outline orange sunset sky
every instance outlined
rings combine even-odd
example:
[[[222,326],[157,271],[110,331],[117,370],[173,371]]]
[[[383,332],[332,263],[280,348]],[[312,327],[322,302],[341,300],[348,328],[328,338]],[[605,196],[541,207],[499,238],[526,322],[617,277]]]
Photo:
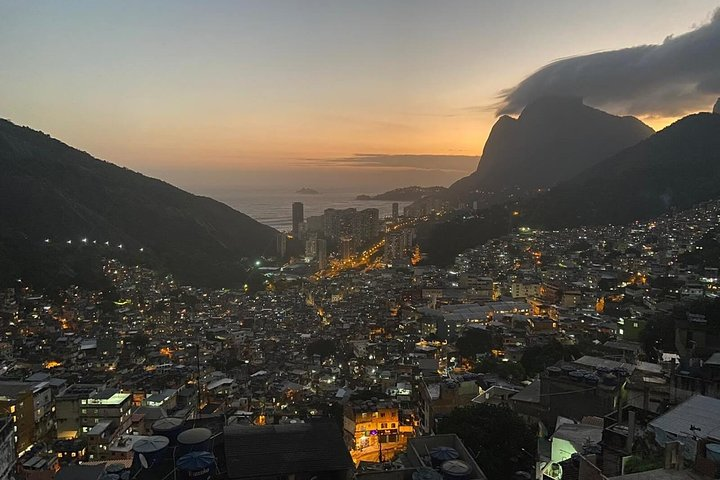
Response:
[[[308,186],[381,190],[413,184],[445,185],[473,170],[496,115],[498,95],[549,63],[561,58],[662,42],[670,35],[681,35],[709,22],[718,2],[646,0],[594,2],[560,1],[425,1],[357,0],[298,1],[252,0],[204,2],[167,1],[89,2],[4,2],[0,0],[0,116],[43,131],[93,155],[202,193],[216,187],[281,188]],[[694,99],[668,115],[656,111],[634,112],[655,129],[663,127],[683,113],[710,108]],[[624,115],[622,104],[607,110]]]

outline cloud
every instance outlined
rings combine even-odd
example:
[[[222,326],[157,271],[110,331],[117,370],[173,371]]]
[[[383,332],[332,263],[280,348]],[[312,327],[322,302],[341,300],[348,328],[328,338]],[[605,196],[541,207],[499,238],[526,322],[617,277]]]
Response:
[[[501,100],[497,107],[497,115],[518,113],[529,103],[540,97],[550,95],[582,96],[587,104],[606,108],[615,112],[637,115],[676,116],[698,109],[708,109],[720,93],[720,8],[714,12],[710,22],[682,35],[668,37],[660,44],[646,45],[567,58],[548,64],[513,87],[502,91],[500,95]]]
[[[478,156],[458,155],[401,154],[377,154],[359,153],[349,157],[322,159],[301,159],[295,165],[304,166],[339,168],[347,167],[368,169],[430,171],[458,173],[464,174],[473,170],[478,160]]]

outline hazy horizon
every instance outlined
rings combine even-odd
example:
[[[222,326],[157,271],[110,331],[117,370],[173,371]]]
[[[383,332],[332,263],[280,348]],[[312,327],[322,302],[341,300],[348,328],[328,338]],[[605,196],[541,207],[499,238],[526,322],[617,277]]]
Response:
[[[674,2],[670,1],[605,2],[601,5],[556,0],[551,2],[398,2],[288,1],[197,4],[192,2],[0,3],[0,16],[7,21],[0,31],[0,49],[4,63],[0,83],[5,96],[0,107],[0,116],[45,132],[95,156],[200,193],[217,188],[346,188],[373,193],[410,185],[448,185],[475,169],[484,143],[498,112],[514,114],[535,96],[561,91],[586,97],[586,103],[616,114],[634,114],[657,130],[688,112],[709,109],[718,78],[711,60],[720,35],[720,22],[712,17],[717,1]],[[594,74],[599,64],[608,75],[598,80]]]

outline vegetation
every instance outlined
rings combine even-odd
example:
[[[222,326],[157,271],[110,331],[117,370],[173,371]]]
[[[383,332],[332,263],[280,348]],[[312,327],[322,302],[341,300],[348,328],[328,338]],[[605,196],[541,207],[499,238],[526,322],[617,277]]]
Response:
[[[618,224],[654,217],[674,209],[685,209],[703,201],[720,197],[720,115],[696,114],[687,117],[631,147],[599,163],[568,181],[532,198],[485,209],[468,219],[458,216],[420,231],[421,245],[432,262],[440,264],[450,263],[458,253],[490,239],[507,234],[510,226],[507,212],[516,210],[520,214],[512,220],[513,224],[537,228],[565,228],[583,225]]]
[[[97,159],[38,132],[0,119],[0,278],[0,285],[9,285],[21,278],[37,286],[51,287],[71,284],[95,284],[101,276],[100,266],[103,258],[109,257],[146,264],[158,270],[172,272],[178,281],[210,286],[241,286],[249,264],[259,255],[274,253],[276,231],[217,201],[185,192],[166,183]]]
[[[525,380],[527,376],[525,369],[521,363],[510,361],[503,361],[493,357],[487,357],[478,363],[473,370],[475,373],[492,373],[497,375],[506,380],[519,381]]]
[[[582,357],[582,351],[580,347],[576,345],[564,345],[554,339],[551,342],[545,345],[539,345],[530,347],[526,349],[520,362],[529,377],[533,377],[541,372],[548,366],[553,365],[559,361],[564,360],[568,361]]]
[[[319,355],[323,358],[329,357],[335,354],[336,350],[336,342],[332,340],[328,339],[318,339],[308,344],[306,352],[309,356],[315,355]]]
[[[491,331],[480,329],[469,329],[456,341],[456,346],[458,349],[461,356],[468,359],[475,360],[476,355],[490,352],[493,346],[493,337]]]
[[[489,479],[504,479],[511,478],[513,473],[519,470],[529,471],[532,467],[537,443],[535,430],[527,424],[519,415],[507,408],[481,404],[458,408],[440,422],[439,433],[455,433],[460,437]]]

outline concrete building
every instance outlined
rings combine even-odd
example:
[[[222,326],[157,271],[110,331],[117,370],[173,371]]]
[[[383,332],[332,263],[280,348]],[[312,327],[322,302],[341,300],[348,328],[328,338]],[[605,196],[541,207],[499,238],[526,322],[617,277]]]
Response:
[[[101,460],[109,457],[108,446],[122,435],[127,433],[131,424],[131,415],[132,395],[128,393],[122,393],[112,388],[97,392],[86,399],[80,399],[81,408],[80,423],[82,431],[82,436],[88,440],[88,456],[90,460]]]
[[[0,418],[0,480],[10,480],[12,471],[13,472],[16,459],[15,454],[15,436],[13,426],[12,417],[8,416],[9,417]]]
[[[28,382],[2,381],[0,385],[0,410],[6,410],[12,415],[14,423],[17,428],[15,443],[16,449],[19,453],[26,450],[38,441],[50,441],[55,428],[54,403],[50,382]]]
[[[56,435],[58,439],[71,439],[79,436],[82,432],[80,421],[81,411],[81,400],[86,400],[104,387],[99,384],[74,384],[69,387],[55,399],[56,412],[55,413],[57,426],[56,429]]]
[[[302,202],[294,202],[292,205],[292,233],[294,238],[299,239],[301,234],[301,226],[304,221],[304,206]]]

